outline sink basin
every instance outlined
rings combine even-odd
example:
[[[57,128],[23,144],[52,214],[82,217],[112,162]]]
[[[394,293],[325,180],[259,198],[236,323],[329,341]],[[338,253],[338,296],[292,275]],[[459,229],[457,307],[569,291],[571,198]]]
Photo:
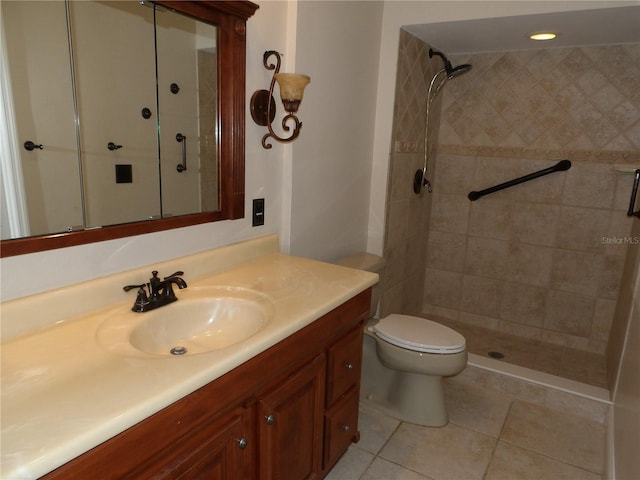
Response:
[[[204,353],[229,347],[250,338],[264,328],[272,317],[274,309],[272,303],[266,295],[253,290],[234,287],[195,287],[178,292],[178,301],[145,313],[121,312],[112,312],[102,323],[98,329],[98,343],[109,350],[132,355],[138,354],[158,356],[180,356]]]

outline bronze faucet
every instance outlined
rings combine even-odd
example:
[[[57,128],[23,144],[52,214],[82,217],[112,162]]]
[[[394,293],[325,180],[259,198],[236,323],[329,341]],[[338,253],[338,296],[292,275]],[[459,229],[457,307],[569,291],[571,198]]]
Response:
[[[135,285],[128,285],[122,288],[126,292],[137,288],[137,296],[131,311],[140,313],[152,310],[176,301],[177,299],[173,290],[173,284],[177,285],[179,289],[187,288],[187,284],[181,277],[185,273],[181,271],[176,272],[169,276],[161,280],[158,276],[158,271],[152,271],[152,276],[147,284]]]

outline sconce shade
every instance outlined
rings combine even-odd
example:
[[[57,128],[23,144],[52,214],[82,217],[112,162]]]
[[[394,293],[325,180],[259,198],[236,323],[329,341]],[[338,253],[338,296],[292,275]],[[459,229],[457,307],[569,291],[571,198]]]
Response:
[[[310,77],[302,74],[288,73],[278,73],[274,75],[279,86],[281,99],[286,111],[290,113],[294,113],[298,111],[298,108],[303,98],[304,89],[310,82]]]

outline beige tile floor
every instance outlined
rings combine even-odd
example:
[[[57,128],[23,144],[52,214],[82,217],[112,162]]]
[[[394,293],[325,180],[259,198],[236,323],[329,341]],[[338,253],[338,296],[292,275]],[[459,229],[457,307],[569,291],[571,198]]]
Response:
[[[470,325],[466,323],[439,318],[439,322],[444,323],[462,334],[467,341],[467,348],[469,352],[486,357],[490,351],[497,351],[504,354],[504,361],[517,365],[603,388],[607,388],[606,360],[604,355],[597,354],[547,343],[537,340],[510,335],[497,331]]]
[[[328,475],[329,480],[602,480],[605,466],[605,425],[595,420],[540,406],[504,394],[454,382],[444,384],[450,419],[449,425],[442,428],[430,428],[398,421],[365,404],[361,404],[360,417],[361,441],[352,446]]]

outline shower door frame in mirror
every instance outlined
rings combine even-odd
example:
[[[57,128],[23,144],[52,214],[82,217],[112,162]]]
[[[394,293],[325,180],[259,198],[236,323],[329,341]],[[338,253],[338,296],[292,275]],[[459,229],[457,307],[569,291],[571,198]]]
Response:
[[[160,219],[109,226],[94,229],[6,240],[1,241],[0,258],[114,239],[211,222],[244,218],[245,146],[245,87],[246,65],[246,22],[254,13],[259,6],[249,1],[206,1],[156,0],[157,4],[216,27],[218,31],[217,47],[218,59],[218,88],[219,156],[220,206],[219,211],[190,214]]]

